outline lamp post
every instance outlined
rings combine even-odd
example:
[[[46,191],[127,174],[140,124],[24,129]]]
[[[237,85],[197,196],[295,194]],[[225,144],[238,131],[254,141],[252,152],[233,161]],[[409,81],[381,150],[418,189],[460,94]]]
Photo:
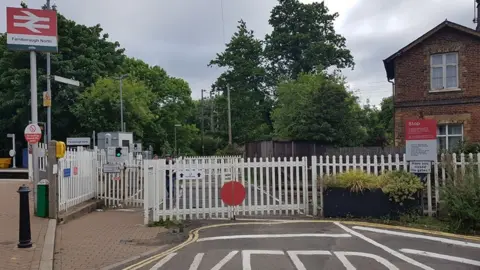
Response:
[[[120,86],[119,85],[120,91],[120,127],[121,125],[120,131],[124,132],[124,128],[123,113],[123,79],[128,77],[130,75],[126,74],[124,74],[117,77],[115,79],[119,80]]]
[[[177,156],[178,151],[177,148],[177,127],[181,127],[181,125],[179,124],[175,124],[174,127],[174,153],[175,159]]]

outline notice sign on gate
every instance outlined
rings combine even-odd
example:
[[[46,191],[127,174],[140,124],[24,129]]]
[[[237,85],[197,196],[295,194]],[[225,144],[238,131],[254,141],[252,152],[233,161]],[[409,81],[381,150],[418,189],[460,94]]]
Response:
[[[51,10],[31,9],[7,7],[7,47],[11,50],[32,50],[44,52],[58,52],[57,22],[57,11]]]
[[[413,173],[425,173],[423,174],[431,173],[431,162],[429,161],[410,161],[410,172]]]
[[[407,120],[405,124],[406,152],[406,161],[432,161],[437,160],[437,124],[435,120],[431,119],[418,119],[416,120]]]

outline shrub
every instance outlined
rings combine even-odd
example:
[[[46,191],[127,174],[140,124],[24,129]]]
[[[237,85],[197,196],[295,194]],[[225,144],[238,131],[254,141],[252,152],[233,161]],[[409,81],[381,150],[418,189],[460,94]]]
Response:
[[[480,223],[480,177],[475,167],[477,166],[467,166],[464,174],[461,174],[461,179],[458,179],[458,175],[453,175],[449,174],[447,182],[445,186],[442,190],[443,209],[447,213],[450,225],[450,229],[454,231],[473,231],[477,230]]]
[[[418,177],[408,172],[401,170],[397,171],[389,171],[379,176],[379,183],[384,193],[389,195],[391,201],[394,201],[402,205],[405,200],[411,200],[416,199],[412,196],[422,190],[424,186]]]
[[[330,187],[349,188],[351,192],[361,192],[366,189],[372,189],[379,188],[377,176],[367,173],[362,170],[352,170],[336,175],[331,175],[324,178],[324,182],[326,187]]]

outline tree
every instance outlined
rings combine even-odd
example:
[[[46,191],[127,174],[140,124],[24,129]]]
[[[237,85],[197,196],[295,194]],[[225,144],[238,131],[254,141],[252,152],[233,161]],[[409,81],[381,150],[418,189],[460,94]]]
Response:
[[[177,124],[182,124],[182,129],[178,129],[177,138],[177,146],[189,153],[192,142],[198,134],[198,130],[188,125],[188,119],[194,110],[194,105],[191,96],[191,90],[187,82],[182,79],[171,77],[160,67],[156,66],[150,66],[141,60],[132,58],[127,58],[122,68],[122,72],[130,75],[130,77],[143,82],[151,89],[153,95],[149,101],[149,108],[153,114],[157,116],[151,124],[145,127],[144,131],[145,135],[143,139],[145,143],[153,146],[155,150],[163,153],[166,145],[174,146],[174,126]]]
[[[274,28],[271,34],[266,35],[265,42],[266,42],[265,55],[270,62],[269,64],[272,75],[274,84],[280,78],[290,78],[295,79],[302,73],[308,73],[315,72],[317,68],[326,69],[332,66],[339,68],[354,67],[353,57],[350,52],[346,47],[346,39],[342,36],[336,33],[334,27],[334,21],[339,16],[338,13],[330,14],[323,1],[319,3],[315,2],[308,4],[301,3],[297,0],[279,0],[279,4],[272,9],[269,21],[269,24]]]
[[[269,115],[272,107],[272,102],[270,94],[265,85],[266,71],[264,67],[263,48],[263,42],[255,37],[253,31],[248,29],[245,21],[240,20],[237,27],[237,31],[226,46],[225,51],[216,55],[216,58],[210,61],[209,66],[216,66],[228,69],[220,76],[212,87],[213,91],[221,92],[223,96],[217,99],[216,107],[220,114],[226,116],[221,118],[220,128],[227,133],[227,86],[230,86],[232,126],[234,141],[243,142],[260,138],[266,133],[270,133],[271,127],[268,125],[270,121]]]
[[[358,116],[361,109],[355,96],[346,90],[345,83],[343,79],[334,74],[330,75],[325,72],[320,72],[316,74],[301,74],[298,79],[281,83],[278,87],[278,98],[277,105],[273,113],[274,127],[275,135],[282,139],[311,140],[317,141],[326,145],[339,146],[355,146],[363,142],[366,135],[365,131]]]
[[[120,121],[120,105],[119,82],[112,79],[101,79],[94,85],[83,92],[72,109],[72,111],[78,120],[83,130],[92,131],[92,130],[101,131],[112,131],[119,130]],[[127,79],[123,81],[123,101],[124,121],[127,125],[127,129],[135,133],[136,137],[140,139],[145,137],[144,130],[156,120],[157,116],[153,114],[150,108],[150,103],[154,95],[150,89],[140,82]],[[90,133],[81,135],[89,135]]]

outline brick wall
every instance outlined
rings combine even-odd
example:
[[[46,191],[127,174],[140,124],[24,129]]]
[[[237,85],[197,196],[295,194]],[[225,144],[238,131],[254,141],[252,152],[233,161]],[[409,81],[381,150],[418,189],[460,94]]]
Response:
[[[401,146],[405,144],[404,128],[404,124],[406,120],[423,118],[428,119],[436,119],[438,124],[462,123],[464,127],[464,138],[471,142],[480,142],[480,108],[478,104],[466,104],[468,105],[454,106],[456,105],[448,106],[435,106],[411,108],[397,108],[395,114],[395,146]]]
[[[435,119],[440,123],[464,123],[464,137],[470,141],[480,142],[480,103],[462,104],[466,101],[470,102],[476,98],[480,98],[480,39],[453,29],[446,27],[395,59],[395,83],[396,87],[395,104],[395,145],[400,146],[405,144],[404,131],[404,123],[406,119],[431,118]],[[458,52],[459,59],[459,86],[462,91],[430,93],[430,55],[436,53],[444,53],[447,52]],[[401,106],[413,102],[416,106]],[[444,104],[438,104],[440,100]]]
[[[465,98],[475,96],[480,96],[480,39],[453,29],[446,27],[395,59],[396,102],[416,101],[423,100],[438,100],[454,98]],[[458,52],[459,56],[459,87],[463,90],[458,92],[429,93],[430,87],[430,55],[436,53],[444,53],[447,52]]]

